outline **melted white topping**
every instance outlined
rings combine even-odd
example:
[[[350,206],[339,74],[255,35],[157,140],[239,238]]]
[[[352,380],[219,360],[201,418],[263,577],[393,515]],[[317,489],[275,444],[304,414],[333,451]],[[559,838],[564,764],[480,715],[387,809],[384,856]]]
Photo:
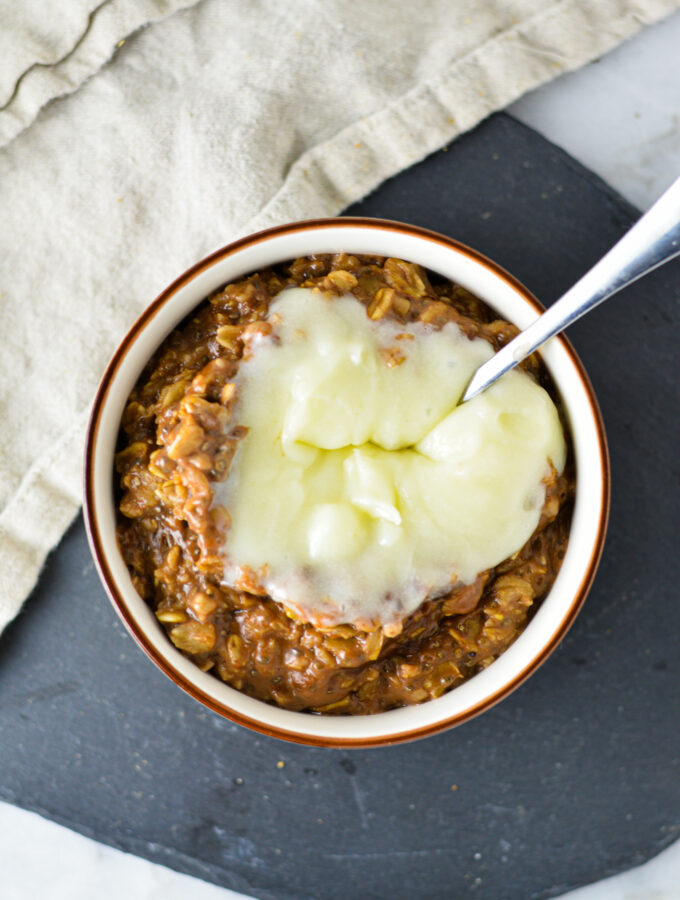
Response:
[[[374,324],[354,296],[330,297],[316,290],[296,288],[283,291],[271,305],[272,335],[255,339],[239,368],[234,421],[250,430],[239,446],[227,479],[216,490],[216,501],[228,508],[233,521],[224,545],[226,581],[237,586],[255,580],[274,598],[317,625],[347,622],[393,626],[429,597],[440,595],[456,581],[466,584],[522,547],[538,525],[550,462],[561,472],[567,452],[557,411],[548,394],[527,375],[515,369],[474,400],[456,406],[472,374],[494,352],[487,341],[468,339],[453,322],[438,330],[418,322],[404,325],[387,318]]]

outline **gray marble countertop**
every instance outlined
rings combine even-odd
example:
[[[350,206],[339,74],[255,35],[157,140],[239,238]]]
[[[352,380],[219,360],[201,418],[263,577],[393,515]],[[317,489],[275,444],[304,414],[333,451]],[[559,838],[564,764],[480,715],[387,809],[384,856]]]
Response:
[[[522,98],[508,110],[585,164],[641,209],[646,209],[680,173],[680,13],[675,14],[596,62]],[[104,846],[25,811],[0,803],[0,894],[3,900],[23,900],[35,896],[52,900],[109,900],[124,897],[128,900],[177,900],[191,896],[192,900],[237,900],[242,896]],[[645,866],[568,894],[568,900],[676,900],[680,897],[680,841]]]

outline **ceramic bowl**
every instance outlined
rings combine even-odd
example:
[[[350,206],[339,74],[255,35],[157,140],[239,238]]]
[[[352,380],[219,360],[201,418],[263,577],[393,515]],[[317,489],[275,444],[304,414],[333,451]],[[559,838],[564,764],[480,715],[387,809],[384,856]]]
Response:
[[[585,371],[568,341],[563,336],[553,339],[541,353],[561,396],[570,426],[577,473],[576,496],[568,548],[557,579],[524,632],[491,666],[441,697],[422,704],[368,716],[336,717],[287,711],[247,696],[199,669],[173,646],[148,606],[135,591],[115,538],[114,456],[122,411],[143,367],[167,335],[198,304],[223,285],[271,264],[309,254],[339,252],[399,257],[417,263],[461,285],[487,302],[499,315],[524,329],[542,310],[535,298],[506,271],[479,253],[447,237],[409,225],[372,219],[343,218],[293,223],[243,238],[210,255],[179,277],[144,312],[125,337],[106,370],[94,402],[87,438],[85,465],[85,512],[90,543],[103,583],[120,617],[143,650],[176,684],[213,711],[251,729],[283,739],[315,745],[369,747],[423,737],[460,724],[491,707],[521,684],[553,651],[575,619],[593,579],[604,542],[609,502],[609,476],[606,440],[598,405]]]

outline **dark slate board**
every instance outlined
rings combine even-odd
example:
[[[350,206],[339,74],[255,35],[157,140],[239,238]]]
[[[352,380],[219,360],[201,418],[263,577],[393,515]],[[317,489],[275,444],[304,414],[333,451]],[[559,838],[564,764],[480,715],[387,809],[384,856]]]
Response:
[[[79,520],[51,557],[32,598],[0,643],[0,796],[117,847],[260,898],[334,900],[369,898],[528,900],[544,898],[642,862],[680,835],[680,686],[677,525],[678,492],[677,337],[680,320],[680,265],[672,263],[593,313],[569,332],[591,374],[603,408],[611,446],[614,489],[610,533],[599,575],[574,629],[544,667],[517,692],[484,716],[446,734],[408,745],[369,751],[319,750],[259,737],[208,712],[174,686],[141,654],[119,622],[98,583]],[[350,212],[394,218],[423,225],[461,239],[497,259],[549,303],[623,234],[637,213],[599,180],[527,128],[502,115],[382,187]]]

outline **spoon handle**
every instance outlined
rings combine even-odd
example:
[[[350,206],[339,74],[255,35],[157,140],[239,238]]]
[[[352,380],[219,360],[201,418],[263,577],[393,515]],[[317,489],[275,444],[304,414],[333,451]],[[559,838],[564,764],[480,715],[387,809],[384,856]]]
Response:
[[[530,325],[477,370],[467,388],[461,402],[465,402],[483,391],[501,376],[539,348],[542,344],[619,290],[680,254],[680,177],[670,187],[620,240],[572,287]]]

